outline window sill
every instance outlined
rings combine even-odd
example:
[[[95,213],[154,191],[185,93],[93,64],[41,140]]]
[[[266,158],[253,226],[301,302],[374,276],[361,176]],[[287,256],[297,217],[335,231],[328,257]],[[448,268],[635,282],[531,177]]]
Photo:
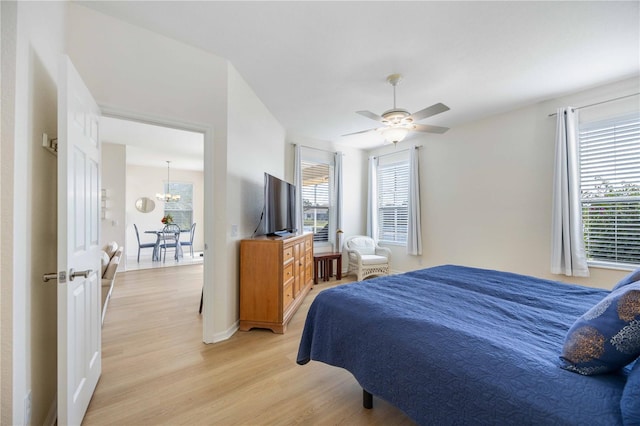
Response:
[[[382,245],[398,246],[403,247],[401,246],[406,246],[406,242],[399,242],[385,241],[381,241],[381,240],[377,242]]]
[[[619,270],[624,271],[632,271],[638,268],[640,265],[624,264],[615,263],[600,261],[588,261],[587,263],[588,267],[591,267],[603,269]]]

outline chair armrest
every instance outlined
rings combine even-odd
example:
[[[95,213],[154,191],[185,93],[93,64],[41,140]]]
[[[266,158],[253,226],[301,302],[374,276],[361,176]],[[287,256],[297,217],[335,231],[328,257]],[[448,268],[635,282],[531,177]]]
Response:
[[[361,263],[361,255],[357,250],[353,250],[347,249],[346,251],[348,258],[352,258],[353,257],[358,262],[356,263]]]
[[[385,247],[376,247],[375,253],[377,254],[375,255],[381,255],[387,257],[387,258],[390,262],[391,258],[391,251],[389,248]]]

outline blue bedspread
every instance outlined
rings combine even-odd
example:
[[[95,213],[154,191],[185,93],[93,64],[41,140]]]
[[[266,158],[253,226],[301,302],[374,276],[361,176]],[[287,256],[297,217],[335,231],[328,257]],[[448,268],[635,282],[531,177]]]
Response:
[[[397,406],[418,423],[428,425],[478,424],[549,425],[614,425],[622,423],[619,403],[626,379],[626,373],[585,377],[559,368],[559,356],[567,330],[577,318],[606,295],[607,291],[539,279],[510,273],[447,265],[340,286],[320,292],[310,308],[301,340],[297,361],[301,365],[315,360],[347,369],[367,391]]]

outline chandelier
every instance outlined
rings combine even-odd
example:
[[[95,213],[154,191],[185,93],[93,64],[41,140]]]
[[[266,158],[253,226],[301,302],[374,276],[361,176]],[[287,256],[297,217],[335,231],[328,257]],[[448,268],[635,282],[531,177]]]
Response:
[[[158,193],[156,194],[156,198],[161,201],[167,202],[178,201],[180,200],[180,195],[172,195],[170,192],[170,161],[166,161],[167,165],[167,193]]]

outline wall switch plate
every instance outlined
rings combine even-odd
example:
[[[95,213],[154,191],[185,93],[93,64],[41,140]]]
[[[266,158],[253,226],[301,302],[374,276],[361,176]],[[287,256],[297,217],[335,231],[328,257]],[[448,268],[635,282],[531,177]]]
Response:
[[[236,224],[232,224],[231,227],[231,236],[233,237],[237,237],[238,235],[238,225]]]

